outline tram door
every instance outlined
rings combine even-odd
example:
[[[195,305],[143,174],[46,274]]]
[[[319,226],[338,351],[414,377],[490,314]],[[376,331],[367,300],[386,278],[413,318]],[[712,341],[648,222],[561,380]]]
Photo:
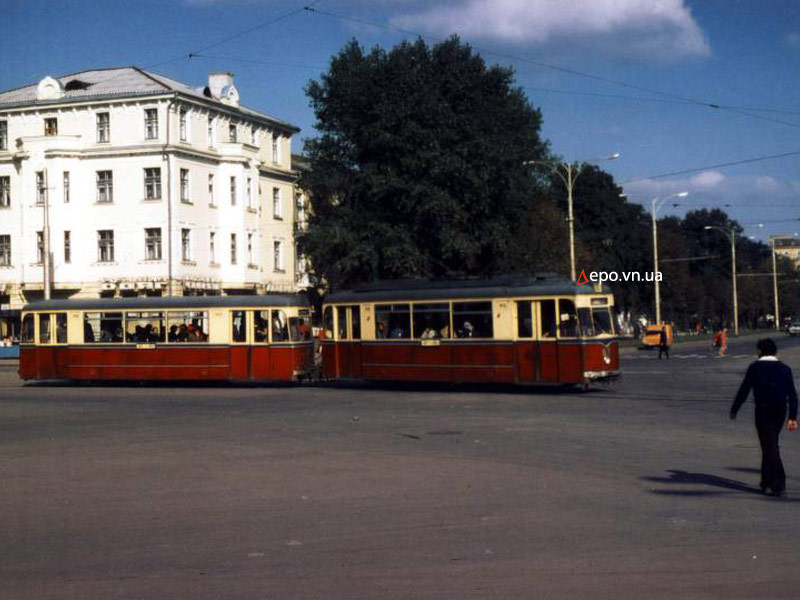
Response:
[[[350,378],[362,378],[362,356],[361,331],[360,308],[357,304],[352,306],[336,306],[337,329],[336,341],[338,369],[339,377]]]
[[[550,381],[555,382],[559,380],[559,351],[556,334],[557,330],[556,300],[542,300],[534,303],[538,308],[540,319],[539,342],[538,346],[539,352],[539,381]]]

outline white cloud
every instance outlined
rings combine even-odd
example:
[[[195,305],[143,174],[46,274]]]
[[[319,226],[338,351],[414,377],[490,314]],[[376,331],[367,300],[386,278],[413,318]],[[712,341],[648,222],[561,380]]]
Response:
[[[405,28],[443,35],[458,34],[472,40],[484,40],[542,47],[589,47],[600,54],[657,59],[672,59],[690,56],[706,56],[711,53],[708,43],[683,0],[456,0],[446,4],[437,4],[395,16],[392,24]]]
[[[710,188],[718,187],[725,179],[724,175],[718,171],[705,171],[693,177],[689,180],[689,184],[693,187]]]

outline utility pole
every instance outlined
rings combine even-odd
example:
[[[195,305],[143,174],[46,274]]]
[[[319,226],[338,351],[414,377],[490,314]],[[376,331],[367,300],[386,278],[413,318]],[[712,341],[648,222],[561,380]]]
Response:
[[[49,194],[47,169],[44,169],[43,174],[43,258],[44,280],[44,300],[51,300],[51,265],[50,242],[49,209]]]

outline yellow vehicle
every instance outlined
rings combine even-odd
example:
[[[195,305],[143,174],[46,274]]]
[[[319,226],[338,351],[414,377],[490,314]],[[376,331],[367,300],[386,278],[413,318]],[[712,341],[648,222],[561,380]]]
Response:
[[[662,323],[663,324],[649,325],[641,339],[641,344],[643,348],[657,348],[660,344],[660,336],[662,330],[666,331],[667,341],[667,346],[671,347],[674,342],[673,330],[671,325]]]

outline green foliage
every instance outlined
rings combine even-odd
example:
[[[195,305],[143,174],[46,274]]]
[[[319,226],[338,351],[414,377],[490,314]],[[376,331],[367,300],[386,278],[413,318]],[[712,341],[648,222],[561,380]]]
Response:
[[[513,85],[512,70],[488,65],[455,37],[429,48],[424,41],[404,42],[388,52],[376,47],[367,54],[355,40],[349,43],[332,60],[329,71],[307,88],[320,137],[307,140],[305,149],[312,166],[301,180],[313,203],[309,229],[298,238],[303,251],[310,257],[314,277],[334,288],[371,280],[456,275],[484,275],[527,268],[532,238],[536,238],[536,217],[531,208],[542,192],[523,163],[546,156],[547,145],[539,139],[541,115]]]

